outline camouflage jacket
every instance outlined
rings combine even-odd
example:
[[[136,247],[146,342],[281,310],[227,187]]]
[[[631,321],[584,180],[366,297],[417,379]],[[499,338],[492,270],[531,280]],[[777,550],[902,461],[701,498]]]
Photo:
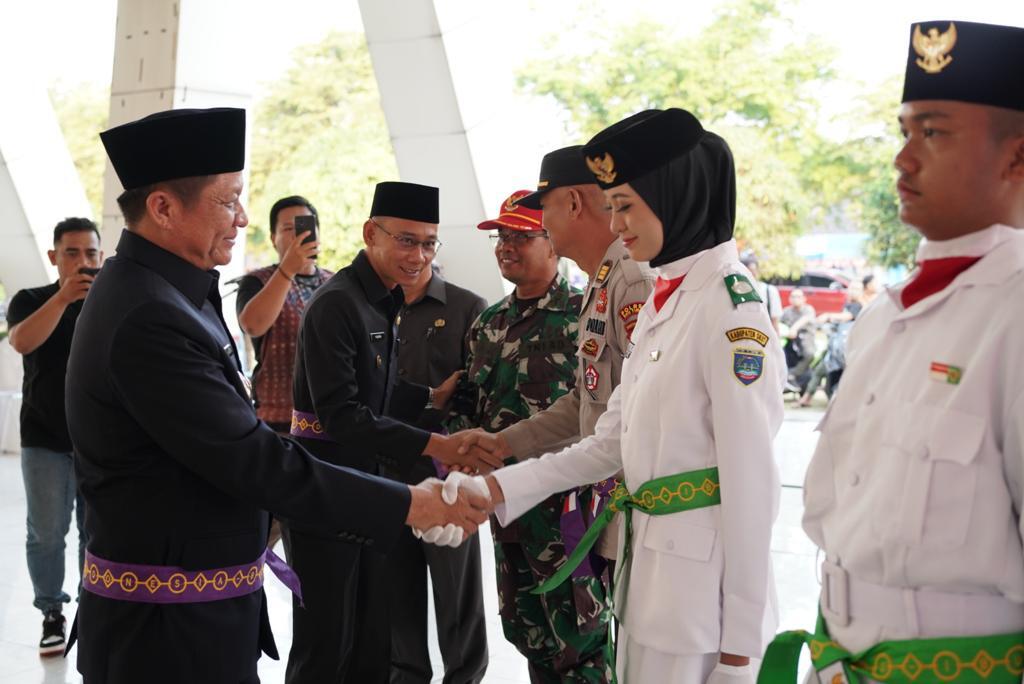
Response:
[[[579,313],[582,303],[582,292],[572,287],[558,274],[547,292],[534,304],[523,308],[513,293],[483,311],[468,332],[467,376],[474,395],[472,414],[453,417],[448,425],[450,432],[477,426],[494,433],[545,409],[573,388],[577,364],[576,352],[579,332]]]

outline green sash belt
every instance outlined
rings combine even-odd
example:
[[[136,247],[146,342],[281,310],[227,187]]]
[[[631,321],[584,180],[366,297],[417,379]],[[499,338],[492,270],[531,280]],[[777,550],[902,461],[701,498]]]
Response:
[[[625,524],[624,556],[619,565],[619,573],[628,563],[631,546],[633,509],[652,515],[664,515],[716,505],[721,502],[718,468],[713,467],[658,478],[644,483],[632,495],[621,482],[611,491],[609,503],[588,529],[567,561],[555,574],[531,591],[536,594],[546,593],[559,586],[583,560],[596,542],[601,532],[611,521],[617,512],[624,512]]]
[[[796,682],[800,652],[805,644],[810,648],[813,667],[818,671],[841,661],[848,683],[859,684],[863,678],[894,684],[938,684],[955,681],[959,684],[1019,684],[1024,670],[1024,632],[974,637],[952,637],[885,641],[859,653],[851,653],[830,638],[823,619],[819,616],[815,634],[802,630],[783,632],[775,638],[766,651],[756,684],[792,684]]]

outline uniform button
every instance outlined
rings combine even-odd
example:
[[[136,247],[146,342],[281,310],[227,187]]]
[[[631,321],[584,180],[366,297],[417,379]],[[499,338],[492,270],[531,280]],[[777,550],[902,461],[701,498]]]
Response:
[[[372,546],[374,542],[374,540],[373,539],[369,539],[363,538],[363,543],[368,546]]]
[[[906,326],[904,322],[900,321],[893,322],[892,328],[893,332],[897,333],[901,333],[904,331]]]
[[[406,374],[406,369],[403,368],[398,371],[398,375],[401,376],[407,375]]]
[[[623,425],[622,431],[624,432],[622,433],[627,433],[628,431],[628,425]]]
[[[671,540],[667,540],[665,545],[666,549],[670,550],[674,550],[675,547],[674,540],[669,539]]]
[[[866,399],[866,404],[869,405],[873,404],[874,400],[875,400],[875,396],[873,393],[869,393],[869,394]]]
[[[850,486],[854,487],[858,485],[860,481],[859,475],[855,472],[850,472],[848,479]]]
[[[925,446],[920,453],[920,458],[923,462],[929,458],[929,449]]]

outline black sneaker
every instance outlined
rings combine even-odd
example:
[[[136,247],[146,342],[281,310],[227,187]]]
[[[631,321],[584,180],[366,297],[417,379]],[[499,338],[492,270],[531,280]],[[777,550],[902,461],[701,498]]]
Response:
[[[66,620],[59,609],[45,612],[44,616],[42,637],[39,646],[39,655],[45,657],[62,655],[65,648],[65,634]]]

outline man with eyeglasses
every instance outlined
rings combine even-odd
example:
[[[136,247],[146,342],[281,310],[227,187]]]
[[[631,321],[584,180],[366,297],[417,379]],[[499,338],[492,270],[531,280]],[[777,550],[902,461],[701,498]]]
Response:
[[[558,256],[542,223],[542,212],[518,201],[532,193],[523,189],[512,194],[502,205],[498,217],[479,224],[479,229],[492,231],[500,274],[515,285],[515,291],[483,312],[469,332],[468,380],[473,390],[471,415],[462,416],[449,425],[451,429],[478,427],[492,434],[539,413],[573,390],[576,378],[579,317],[583,296],[557,272]],[[606,681],[602,654],[607,616],[600,580],[590,577],[571,582],[541,597],[529,591],[556,572],[567,556],[559,522],[563,510],[580,504],[575,490],[550,497],[509,527],[491,526],[494,542],[500,614],[505,637],[526,657],[532,682]],[[517,462],[512,456],[505,463]]]
[[[363,226],[364,250],[317,291],[308,303],[301,325],[296,356],[291,434],[320,459],[371,473],[435,457],[442,463],[486,470],[501,465],[501,460],[477,450],[491,461],[464,458],[457,453],[461,440],[405,424],[393,416],[393,406],[445,407],[460,373],[453,373],[435,389],[408,382],[398,376],[397,347],[397,318],[404,301],[403,287],[414,288],[438,249],[438,188],[410,183],[384,182],[377,185],[369,217]],[[288,684],[345,681],[373,683],[387,682],[390,677],[389,575],[386,558],[351,537],[329,537],[312,528],[290,523],[292,563],[302,583],[304,606],[293,600],[293,641],[286,674]]]

